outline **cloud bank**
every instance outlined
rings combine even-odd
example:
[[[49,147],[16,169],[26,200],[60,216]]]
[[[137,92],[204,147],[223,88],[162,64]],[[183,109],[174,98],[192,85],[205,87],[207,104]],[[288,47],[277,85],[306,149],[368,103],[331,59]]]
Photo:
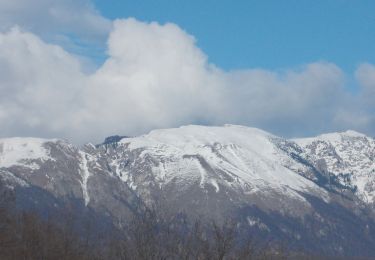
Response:
[[[98,142],[105,136],[113,134],[138,135],[155,128],[175,127],[185,124],[197,124],[218,125],[226,123],[242,124],[261,128],[285,136],[300,136],[351,128],[375,135],[374,105],[375,91],[375,65],[361,64],[355,72],[355,76],[361,88],[358,94],[346,89],[346,75],[334,64],[326,62],[311,63],[297,68],[275,71],[256,69],[225,71],[210,63],[207,57],[196,45],[196,39],[174,24],[145,23],[132,19],[114,20],[107,42],[107,60],[95,72],[86,73],[79,59],[59,46],[48,43],[34,33],[15,27],[0,34],[0,136],[21,136],[62,137],[81,143],[89,141]]]
[[[90,0],[0,0],[0,32],[6,32],[16,25],[21,27],[25,30],[34,33],[46,41],[61,45],[65,48],[79,55],[85,55],[93,57],[102,55],[101,51],[105,48],[105,42],[111,29],[111,21],[100,15]]]

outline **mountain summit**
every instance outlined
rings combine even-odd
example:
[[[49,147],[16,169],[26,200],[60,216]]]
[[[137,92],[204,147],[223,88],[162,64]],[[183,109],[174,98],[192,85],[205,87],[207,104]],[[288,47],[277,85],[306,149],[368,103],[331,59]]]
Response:
[[[221,127],[190,125],[178,128],[154,130],[145,135],[125,138],[118,136],[96,146],[89,144],[79,147],[58,139],[12,138],[0,139],[0,179],[10,188],[20,190],[34,203],[47,205],[56,200],[81,200],[81,205],[111,218],[114,223],[120,224],[128,218],[138,203],[149,206],[158,205],[163,211],[184,214],[192,218],[201,217],[220,221],[231,218],[256,230],[263,235],[269,234],[280,239],[288,239],[299,245],[322,251],[335,252],[347,252],[355,250],[365,250],[370,254],[375,253],[374,207],[375,193],[375,139],[353,131],[326,134],[311,138],[295,139],[288,140],[255,128],[233,125],[226,125]],[[354,233],[363,238],[351,241]],[[45,200],[46,196],[51,196],[54,200]],[[348,243],[347,249],[341,246]]]

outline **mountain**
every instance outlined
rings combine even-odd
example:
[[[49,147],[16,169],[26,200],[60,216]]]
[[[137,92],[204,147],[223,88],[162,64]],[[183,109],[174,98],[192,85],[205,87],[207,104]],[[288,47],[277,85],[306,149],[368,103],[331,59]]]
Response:
[[[16,190],[20,207],[30,208],[34,207],[52,210],[60,203],[72,201],[81,207],[109,218],[116,225],[122,226],[140,205],[157,206],[160,211],[172,214],[184,214],[190,218],[211,219],[221,222],[229,218],[234,219],[244,229],[250,228],[261,237],[272,237],[279,240],[288,241],[295,247],[330,254],[375,256],[375,139],[353,131],[325,134],[318,137],[288,140],[255,128],[232,125],[216,127],[190,125],[178,128],[154,130],[148,134],[136,137],[116,136],[108,138],[104,143],[96,146],[89,144],[79,147],[60,139],[14,138],[0,139],[0,178],[7,188]]]
[[[358,197],[365,202],[373,204],[375,199],[375,146],[374,139],[357,132],[350,130],[342,133],[326,134],[313,138],[297,139],[293,140],[304,149],[303,156],[307,160],[319,166],[320,170],[330,174],[331,178],[338,184],[344,186],[353,190]]]

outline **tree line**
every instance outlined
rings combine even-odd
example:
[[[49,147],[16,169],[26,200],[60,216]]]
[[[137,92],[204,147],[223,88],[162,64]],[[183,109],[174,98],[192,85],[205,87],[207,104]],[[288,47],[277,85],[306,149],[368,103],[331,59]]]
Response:
[[[203,222],[199,220],[191,221],[184,215],[174,215],[169,217],[155,209],[146,208],[138,209],[136,214],[121,228],[116,227],[104,232],[97,232],[96,227],[99,223],[88,220],[80,223],[77,229],[77,217],[70,213],[68,208],[64,209],[59,217],[50,217],[42,216],[37,212],[16,210],[14,195],[10,190],[3,190],[0,195],[0,259],[36,259],[40,260],[59,259],[73,260],[78,259],[115,259],[158,260],[181,259],[186,260],[195,259],[199,260],[250,259],[287,259],[292,258],[297,259],[308,258],[304,255],[293,255],[284,247],[270,243],[258,242],[251,233],[246,236],[240,235],[237,224],[233,221],[228,220],[220,224],[214,221]]]

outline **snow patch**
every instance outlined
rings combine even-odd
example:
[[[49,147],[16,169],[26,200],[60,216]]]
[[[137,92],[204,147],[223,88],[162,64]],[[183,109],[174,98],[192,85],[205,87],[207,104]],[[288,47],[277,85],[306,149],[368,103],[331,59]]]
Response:
[[[87,183],[90,176],[90,173],[88,167],[88,157],[89,155],[81,151],[80,150],[81,160],[80,168],[81,170],[81,185],[84,199],[86,207],[90,201],[90,197],[89,195]]]
[[[220,189],[219,186],[216,180],[214,179],[210,179],[211,184],[215,187],[216,194],[217,193],[221,190]]]

